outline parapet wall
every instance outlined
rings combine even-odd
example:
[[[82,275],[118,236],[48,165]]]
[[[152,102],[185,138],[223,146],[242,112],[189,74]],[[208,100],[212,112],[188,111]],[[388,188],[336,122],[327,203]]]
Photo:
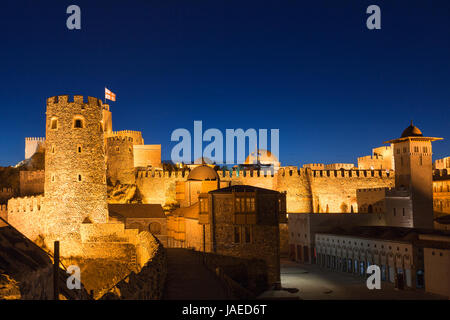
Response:
[[[141,131],[126,130],[122,130],[120,131],[113,131],[107,136],[118,137],[129,137],[133,139],[133,144],[136,145],[143,145],[144,143],[144,138],[143,140]]]
[[[11,188],[0,188],[0,203],[6,203],[8,199],[12,198],[14,195],[14,190]]]
[[[40,196],[34,196],[19,198],[13,198],[8,201],[8,207],[7,221],[14,227],[31,240],[35,240],[40,235],[45,234],[44,225],[45,227],[45,217],[42,206],[44,198],[41,194]]]
[[[357,189],[394,187],[394,171],[378,170],[311,170],[307,168],[295,169],[289,168],[280,168],[276,174],[270,171],[244,170],[218,171],[219,178],[223,181],[227,181],[234,185],[245,184],[287,193],[286,198],[288,212],[357,212]],[[149,170],[147,171],[138,171],[136,177],[136,183],[145,203],[159,203],[163,205],[176,202],[176,181],[186,181],[189,171],[182,172],[178,171],[161,171]]]
[[[433,180],[450,180],[450,170],[446,169],[437,169],[433,170]]]
[[[137,256],[140,267],[138,274],[133,272],[124,279],[120,281],[114,286],[100,299],[104,300],[158,300],[162,297],[167,274],[167,256],[164,248],[158,240],[148,232],[145,231],[138,234]]]
[[[87,96],[87,102],[85,98],[85,97],[81,95],[61,95],[57,96],[53,96],[48,98],[47,101],[47,105],[65,103],[75,103],[82,104],[86,103],[92,106],[96,106],[100,107],[100,111],[103,107],[103,103],[101,99],[94,97]]]

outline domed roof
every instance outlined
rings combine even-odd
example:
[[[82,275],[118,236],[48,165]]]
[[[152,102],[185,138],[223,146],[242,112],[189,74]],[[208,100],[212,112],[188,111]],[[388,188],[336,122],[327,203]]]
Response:
[[[265,165],[279,165],[278,159],[269,151],[262,149],[258,149],[257,153],[252,151],[246,159],[245,164],[255,164],[259,163]]]
[[[217,173],[214,169],[209,166],[205,165],[200,165],[192,170],[189,174],[187,180],[194,180],[198,181],[211,180],[219,180],[219,177]]]
[[[420,129],[413,125],[412,120],[410,126],[407,127],[403,132],[401,136],[401,138],[408,137],[418,137],[418,136],[422,137],[423,135]]]

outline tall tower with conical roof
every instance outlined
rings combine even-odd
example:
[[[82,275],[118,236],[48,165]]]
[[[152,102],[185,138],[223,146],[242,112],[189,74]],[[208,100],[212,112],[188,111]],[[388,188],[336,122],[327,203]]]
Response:
[[[433,228],[433,206],[432,175],[432,146],[431,142],[443,139],[442,138],[428,137],[423,136],[422,132],[411,122],[410,126],[405,129],[400,138],[395,139],[385,142],[393,144],[393,149],[395,165],[395,185],[397,190],[402,190],[408,193],[411,200],[411,210],[412,214],[409,227],[426,228]],[[405,209],[392,207],[392,212],[387,212],[387,221],[389,225],[389,216],[394,220],[399,216],[404,215]]]

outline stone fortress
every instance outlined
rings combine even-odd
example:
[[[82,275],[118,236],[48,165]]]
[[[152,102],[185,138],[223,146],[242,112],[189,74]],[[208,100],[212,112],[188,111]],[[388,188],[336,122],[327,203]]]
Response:
[[[69,215],[77,221],[105,222],[107,215],[107,205],[105,201],[106,184],[133,185],[139,197],[138,203],[159,204],[166,208],[179,205],[177,198],[177,186],[188,179],[189,170],[162,170],[161,153],[161,144],[145,145],[140,131],[127,130],[113,131],[112,114],[108,105],[95,98],[88,98],[88,103],[84,103],[82,96],[74,96],[73,101],[69,103],[69,96],[58,96],[47,99],[46,138],[25,138],[25,157],[30,158],[34,153],[46,150],[45,171],[22,171],[20,178],[20,194],[29,197],[9,200],[10,219],[14,219],[15,213],[38,203],[45,187],[46,201],[57,210],[61,199],[67,199],[71,208],[62,209],[75,211],[79,209],[90,212],[90,216],[74,217],[79,214]],[[377,199],[377,192],[387,187],[392,188],[395,183],[395,167],[392,145],[372,149],[372,155],[358,158],[358,165],[347,163],[323,164],[304,164],[302,168],[294,166],[284,166],[268,152],[269,157],[264,162],[274,165],[255,169],[244,165],[244,169],[216,170],[220,180],[225,185],[249,185],[286,193],[286,208],[288,213],[349,213],[368,212],[368,203],[357,203],[361,194],[358,189],[374,189],[373,197]],[[436,167],[434,171],[436,190],[448,180],[444,160],[436,160]],[[450,208],[447,200],[434,203],[438,212],[447,212]],[[254,163],[255,154],[250,154],[246,164]],[[70,193],[78,194],[81,204],[71,197]],[[382,210],[374,202],[369,210]],[[122,200],[124,204],[133,201],[131,196]],[[64,134],[64,128],[72,128]],[[60,129],[51,127],[60,125]],[[198,165],[189,165],[191,169]]]
[[[54,240],[61,241],[62,254],[70,257],[113,258],[144,265],[149,256],[145,242],[151,232],[166,246],[187,247],[211,252],[214,242],[205,240],[217,228],[229,228],[235,231],[236,247],[256,254],[248,254],[243,250],[223,250],[233,255],[248,258],[258,257],[258,246],[253,246],[241,239],[252,239],[263,226],[255,222],[249,227],[236,228],[236,218],[225,226],[215,226],[210,217],[222,213],[202,207],[202,199],[214,199],[216,189],[228,188],[230,199],[234,199],[237,187],[242,186],[251,193],[257,194],[259,188],[275,191],[282,206],[274,211],[279,215],[279,239],[273,239],[272,246],[280,249],[281,254],[288,252],[288,243],[296,243],[289,239],[287,222],[282,219],[282,214],[311,214],[332,219],[347,216],[357,225],[375,225],[374,217],[393,212],[389,199],[395,198],[405,202],[402,208],[428,206],[428,202],[402,194],[406,191],[393,187],[405,185],[412,173],[397,170],[406,170],[408,158],[403,159],[394,156],[394,144],[403,143],[398,140],[389,141],[390,145],[373,149],[371,155],[358,158],[358,165],[347,163],[323,164],[304,164],[301,168],[294,166],[284,166],[269,152],[258,150],[265,158],[250,154],[244,166],[226,170],[205,164],[190,165],[178,170],[164,170],[161,158],[161,144],[146,145],[140,131],[113,131],[112,114],[109,106],[97,98],[61,95],[47,98],[46,127],[46,138],[25,138],[25,158],[29,159],[38,153],[45,153],[45,170],[20,172],[20,197],[13,197],[14,190],[4,190],[4,198],[10,200],[1,207],[1,216],[31,240],[38,241],[42,238],[49,249]],[[432,190],[416,190],[424,197],[434,197],[435,217],[447,217],[450,208],[448,160],[436,160],[434,174],[431,170],[431,147],[430,140],[419,139],[417,159],[429,169],[419,173],[418,179],[424,179],[434,186]],[[156,214],[151,221],[143,216],[133,216],[132,211],[139,205],[159,205],[165,209],[166,221]],[[410,222],[419,221],[420,226],[432,227],[432,218],[422,222],[412,209],[399,217],[388,216],[395,224],[414,227]],[[309,244],[296,253],[296,257],[314,257],[313,245]],[[113,218],[113,204],[128,205],[128,209],[121,207],[123,214],[121,219]],[[435,223],[435,227],[446,229],[445,219]],[[263,166],[254,165],[255,160],[264,162]],[[136,221],[132,224],[124,223],[125,219]],[[313,241],[314,235],[309,235],[306,241]],[[273,259],[267,262],[275,266]],[[413,186],[420,186],[419,180]],[[226,205],[234,205],[231,200]],[[383,224],[387,217],[383,216]]]

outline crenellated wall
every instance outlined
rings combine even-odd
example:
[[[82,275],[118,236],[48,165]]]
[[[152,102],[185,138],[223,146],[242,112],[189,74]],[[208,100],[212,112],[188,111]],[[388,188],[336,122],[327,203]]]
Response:
[[[394,173],[383,170],[312,170],[305,168],[288,167],[290,168],[280,168],[277,173],[247,170],[237,171],[217,171],[221,181],[229,182],[233,185],[250,185],[282,192],[286,192],[287,212],[357,212],[357,189],[393,187],[394,183]],[[159,203],[164,206],[176,202],[176,181],[186,181],[188,173],[161,171],[149,171],[138,171],[136,178],[136,183],[145,203]]]
[[[40,235],[45,234],[43,229],[45,216],[42,206],[44,199],[43,195],[34,196],[19,198],[13,198],[8,201],[7,210],[8,208],[7,220],[11,225],[17,229],[28,238],[33,241]]]
[[[0,203],[7,203],[8,199],[12,198],[14,195],[14,190],[11,188],[0,188]]]
[[[140,131],[128,130],[123,130],[119,131],[111,131],[113,132],[107,134],[108,137],[120,137],[125,138],[125,137],[134,139],[133,140],[133,144],[136,145],[143,145],[144,143],[144,139],[142,138],[142,134]]]

